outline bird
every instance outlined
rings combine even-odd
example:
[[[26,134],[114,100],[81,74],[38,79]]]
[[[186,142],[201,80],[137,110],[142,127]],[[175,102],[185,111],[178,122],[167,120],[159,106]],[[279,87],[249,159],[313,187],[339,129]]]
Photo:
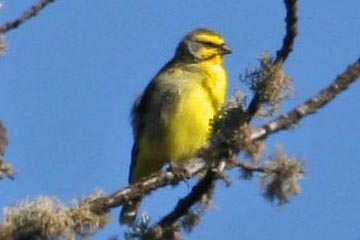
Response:
[[[174,57],[158,72],[135,102],[131,112],[131,120],[134,138],[134,142],[132,150],[129,177],[129,184],[135,183],[141,179],[161,170],[166,164],[180,165],[190,158],[195,156],[202,148],[208,144],[211,133],[211,121],[219,112],[226,98],[227,86],[227,73],[224,67],[224,55],[232,53],[231,49],[226,43],[224,37],[212,30],[204,28],[199,28],[190,32],[181,40],[176,49]],[[141,198],[130,201],[123,206],[120,216],[120,223],[131,226],[135,221]]]

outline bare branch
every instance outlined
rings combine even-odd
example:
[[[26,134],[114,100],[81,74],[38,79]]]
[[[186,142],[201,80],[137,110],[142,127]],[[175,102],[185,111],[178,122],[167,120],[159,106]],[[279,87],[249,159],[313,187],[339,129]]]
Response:
[[[257,165],[258,164],[249,163],[235,159],[234,157],[229,163],[230,167],[237,167],[246,171],[255,172],[260,172],[260,173],[265,171],[265,167]]]
[[[193,176],[200,171],[204,169],[206,165],[202,159],[193,159],[191,163],[189,162],[181,172],[173,172],[169,171],[165,172],[157,172],[148,177],[141,180],[127,187],[108,196],[97,199],[91,203],[93,211],[98,212],[103,212],[108,210],[111,208],[117,207],[133,199],[144,196],[154,190],[165,186],[177,184],[181,181]]]
[[[284,2],[286,9],[286,16],[285,20],[286,24],[286,34],[283,40],[283,44],[280,50],[277,51],[277,53],[276,58],[274,62],[276,63],[281,62],[285,62],[291,51],[293,50],[294,44],[295,39],[297,35],[297,0],[284,0]]]
[[[43,9],[49,4],[55,1],[56,0],[40,0],[37,4],[33,6],[22,14],[21,16],[14,20],[6,23],[4,25],[0,26],[0,33],[5,33],[18,27],[24,23],[31,18],[35,16]]]
[[[327,104],[345,90],[360,77],[360,58],[359,58],[345,70],[342,74],[338,75],[336,79],[326,88],[321,91],[315,96],[286,114],[281,116],[274,120],[273,120],[259,128],[254,131],[250,139],[263,139],[270,135],[279,131],[288,129],[297,124],[301,120],[305,117],[315,113],[321,108]]]

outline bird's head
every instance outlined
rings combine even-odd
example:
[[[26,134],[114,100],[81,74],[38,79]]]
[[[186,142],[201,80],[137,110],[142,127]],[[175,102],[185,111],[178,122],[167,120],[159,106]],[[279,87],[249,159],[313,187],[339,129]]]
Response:
[[[231,49],[227,46],[223,37],[217,33],[213,31],[206,29],[200,28],[202,29],[197,29],[187,34],[177,48],[176,57],[183,58],[190,58],[196,61],[204,61],[209,60],[215,57],[220,57],[221,59],[223,55],[232,53]]]

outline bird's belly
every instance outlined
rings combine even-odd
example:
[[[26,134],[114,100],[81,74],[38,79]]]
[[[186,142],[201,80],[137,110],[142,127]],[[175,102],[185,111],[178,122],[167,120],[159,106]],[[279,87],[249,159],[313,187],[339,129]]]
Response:
[[[207,144],[211,131],[211,127],[210,123],[216,112],[208,95],[202,88],[192,90],[189,94],[183,94],[176,109],[174,114],[171,114],[167,122],[163,145],[167,154],[168,160],[172,162],[179,162],[184,161],[193,156],[203,147]]]

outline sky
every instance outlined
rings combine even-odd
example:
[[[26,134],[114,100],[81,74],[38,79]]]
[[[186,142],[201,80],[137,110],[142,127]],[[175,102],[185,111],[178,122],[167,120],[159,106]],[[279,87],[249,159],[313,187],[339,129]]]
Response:
[[[126,186],[132,141],[129,113],[133,102],[156,73],[173,55],[178,41],[188,32],[199,27],[211,28],[222,34],[234,51],[226,59],[225,64],[229,79],[229,96],[238,89],[245,89],[238,77],[248,66],[256,66],[258,57],[265,52],[273,54],[280,47],[284,33],[284,7],[282,1],[255,0],[245,1],[176,0],[172,1],[138,0],[128,1],[110,0],[104,1],[84,0],[70,1],[58,0],[18,29],[7,33],[6,38],[9,47],[5,55],[0,58],[0,119],[8,129],[9,145],[4,158],[14,166],[17,173],[14,181],[4,180],[0,181],[0,207],[5,207],[26,199],[34,199],[40,196],[53,196],[70,205],[74,198],[84,196],[98,188],[109,194]],[[230,188],[218,183],[214,199],[214,206],[203,217],[199,226],[185,239],[234,239],[281,240],[324,239],[331,240],[360,238],[360,189],[357,185],[360,181],[360,83],[356,83],[320,111],[302,121],[298,128],[271,136],[267,141],[270,154],[276,145],[281,144],[285,152],[306,161],[306,176],[301,182],[302,194],[292,199],[290,204],[280,207],[270,203],[263,198],[258,178],[248,181],[241,180],[236,170],[229,173],[233,182]],[[294,98],[284,103],[281,113],[286,112],[315,94],[327,85],[360,55],[360,0],[333,1],[299,1],[299,33],[294,49],[285,66],[287,73],[292,77],[296,91]],[[173,207],[178,199],[186,195],[192,187],[184,183],[177,187],[157,191],[144,201],[142,210],[150,213],[154,222]],[[0,0],[3,5],[0,15],[0,24],[15,18],[37,1]],[[117,224],[118,209],[113,209],[113,222],[92,238],[96,240],[105,239],[115,235],[122,236],[124,229]]]

